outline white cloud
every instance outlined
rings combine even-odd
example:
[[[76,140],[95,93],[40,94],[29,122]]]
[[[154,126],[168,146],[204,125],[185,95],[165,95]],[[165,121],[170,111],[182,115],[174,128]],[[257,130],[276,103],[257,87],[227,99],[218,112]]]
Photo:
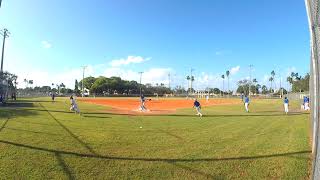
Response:
[[[235,66],[237,67],[234,67],[230,69],[230,73],[231,75],[235,75],[236,73],[240,71],[240,66]]]
[[[110,65],[113,67],[117,67],[125,65],[134,64],[141,63],[149,60],[152,58],[144,58],[140,56],[128,56],[127,59],[123,59],[113,60],[110,62]]]
[[[215,50],[215,55],[218,56],[228,54],[232,53],[231,52],[230,50],[217,50],[216,52]]]
[[[221,51],[216,51],[215,53],[217,56],[222,55],[223,52]]]
[[[296,67],[288,67],[287,70],[286,75],[287,77],[290,76],[292,72],[296,72],[297,71]]]
[[[33,86],[51,86],[52,83],[57,84],[65,83],[66,87],[73,89],[76,78],[79,82],[82,78],[83,69],[79,67],[80,68],[67,68],[65,69],[61,72],[49,73],[48,71],[38,70],[32,70],[32,74],[27,71],[20,71],[17,73],[18,77],[18,87],[20,88],[24,88],[26,84],[22,81],[25,79],[29,80],[33,80],[34,82]],[[98,76],[95,74],[96,66],[88,65],[85,71],[85,77],[92,76]]]
[[[41,43],[43,48],[48,49],[52,47],[52,44],[47,41],[42,41]]]

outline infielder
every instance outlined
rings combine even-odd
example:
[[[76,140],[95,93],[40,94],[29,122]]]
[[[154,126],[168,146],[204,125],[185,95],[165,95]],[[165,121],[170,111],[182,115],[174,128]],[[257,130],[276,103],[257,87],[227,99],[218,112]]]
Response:
[[[249,97],[246,95],[244,99],[244,103],[246,112],[249,112],[249,107],[248,109],[250,102]]]
[[[145,106],[146,99],[147,100],[151,101],[151,99],[147,99],[143,96],[145,95],[141,95],[140,100],[140,110],[143,111],[149,111]]]
[[[75,98],[74,98],[72,94],[70,97],[71,108],[70,106],[70,111],[75,111],[75,113],[80,113],[80,111],[76,102]]]
[[[287,97],[285,97],[284,100],[284,110],[287,115],[289,111],[289,101]]]
[[[196,109],[197,113],[196,115],[202,117],[202,113],[200,112],[201,108],[200,102],[198,101],[196,100],[198,99],[195,99],[194,104],[194,108]]]

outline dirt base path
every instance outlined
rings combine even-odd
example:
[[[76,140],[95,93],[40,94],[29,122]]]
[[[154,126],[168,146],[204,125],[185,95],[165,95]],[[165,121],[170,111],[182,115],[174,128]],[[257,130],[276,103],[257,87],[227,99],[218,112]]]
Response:
[[[78,100],[89,103],[107,106],[112,107],[112,110],[107,111],[117,114],[170,114],[176,112],[177,109],[186,108],[192,108],[194,100],[188,99],[161,99],[157,100],[152,98],[150,101],[146,101],[145,106],[150,111],[143,112],[139,111],[140,102],[139,98],[135,99],[126,99],[118,98],[120,99],[110,98],[88,98]],[[237,99],[211,99],[207,102],[206,100],[200,100],[200,102],[203,107],[208,106],[220,105],[239,104],[242,102]]]

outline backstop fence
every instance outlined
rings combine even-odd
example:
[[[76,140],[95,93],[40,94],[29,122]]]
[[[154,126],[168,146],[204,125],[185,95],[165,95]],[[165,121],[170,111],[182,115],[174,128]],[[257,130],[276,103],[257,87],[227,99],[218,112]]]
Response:
[[[311,58],[310,69],[311,74],[310,83],[311,108],[311,115],[313,135],[312,138],[313,141],[312,146],[313,159],[312,172],[312,179],[316,180],[320,179],[320,141],[319,137],[320,133],[319,128],[319,105],[320,95],[319,91],[320,89],[319,82],[320,68],[319,64],[320,54],[320,23],[319,19],[320,11],[320,0],[305,0],[306,7],[308,16],[310,35]]]

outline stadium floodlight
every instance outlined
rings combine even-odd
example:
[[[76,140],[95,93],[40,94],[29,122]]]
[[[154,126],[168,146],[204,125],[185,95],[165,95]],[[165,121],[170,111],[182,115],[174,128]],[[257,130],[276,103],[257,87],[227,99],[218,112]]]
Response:
[[[83,72],[82,83],[81,82],[82,86],[82,97],[84,97],[84,82],[85,68],[86,70],[87,66],[80,66],[83,68]]]
[[[252,78],[252,68],[254,66],[250,64],[249,67],[249,79],[250,77],[249,82],[249,89],[248,96],[250,97],[251,92]]]
[[[310,88],[311,104],[311,114],[313,134],[312,152],[313,157],[312,172],[312,179],[316,180],[320,179],[320,130],[319,126],[320,118],[319,113],[320,91],[319,93],[320,87],[319,79],[320,71],[320,63],[319,65],[320,51],[319,47],[320,43],[320,17],[319,19],[320,11],[320,0],[305,0],[305,3],[308,16],[310,34],[311,60],[310,68],[311,72],[310,85],[309,83]]]
[[[0,33],[3,37],[2,53],[1,62],[1,67],[0,71],[2,74],[3,70],[3,64],[4,54],[5,42],[6,38],[8,38],[10,34],[10,32],[6,29],[4,29],[0,31]]]

